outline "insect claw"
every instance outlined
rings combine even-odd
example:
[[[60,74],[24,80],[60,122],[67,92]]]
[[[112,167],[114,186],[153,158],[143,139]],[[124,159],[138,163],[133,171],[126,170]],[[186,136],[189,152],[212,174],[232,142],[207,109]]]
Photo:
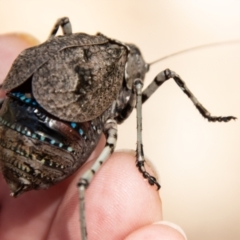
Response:
[[[142,174],[143,176],[143,177],[147,179],[149,184],[152,186],[155,184],[157,186],[157,190],[158,190],[162,187],[161,186],[157,181],[156,178],[152,176],[146,171],[142,171],[140,167],[139,170]]]

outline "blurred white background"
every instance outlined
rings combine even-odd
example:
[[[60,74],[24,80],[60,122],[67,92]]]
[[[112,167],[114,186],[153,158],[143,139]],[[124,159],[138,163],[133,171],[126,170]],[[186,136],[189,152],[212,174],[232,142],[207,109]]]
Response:
[[[220,123],[207,123],[173,81],[169,81],[161,87],[149,101],[143,107],[143,136],[145,153],[153,163],[161,177],[162,188],[160,193],[163,201],[165,219],[179,224],[184,230],[190,240],[240,240],[240,122]],[[0,33],[15,32],[28,32],[44,42],[57,18],[68,15],[73,25],[73,31],[93,34],[99,31],[110,37],[123,41],[135,43],[141,49],[146,61],[150,62],[158,58],[174,52],[198,45],[229,40],[240,39],[240,1],[235,0],[201,1],[188,0],[180,1],[175,0],[167,1],[153,0],[149,1],[137,0],[67,0],[34,0],[0,0]],[[189,53],[164,61],[153,66],[146,78],[145,85],[151,82],[156,74],[166,68],[170,68],[180,74],[191,90],[205,107],[214,115],[234,115],[240,118],[240,40],[238,44],[227,45],[203,49]],[[135,113],[119,128],[119,134],[118,149],[135,149],[136,136]]]

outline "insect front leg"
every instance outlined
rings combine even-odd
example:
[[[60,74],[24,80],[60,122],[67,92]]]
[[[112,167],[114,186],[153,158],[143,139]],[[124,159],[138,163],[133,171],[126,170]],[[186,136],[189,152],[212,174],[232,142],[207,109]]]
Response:
[[[4,98],[0,98],[0,110],[1,108],[1,107],[4,101]],[[0,86],[0,90],[1,92],[2,85],[1,83]]]
[[[233,116],[223,116],[225,117],[217,116],[211,116],[210,112],[206,109],[203,106],[188,88],[184,82],[180,77],[180,76],[173,71],[168,69],[166,69],[158,74],[155,78],[144,91],[142,95],[142,102],[144,103],[164,82],[172,78],[174,79],[177,84],[182,90],[190,99],[203,117],[208,119],[208,121],[216,122],[214,121],[223,122],[227,122],[233,119],[234,120],[237,118]]]
[[[4,98],[0,98],[0,110],[2,106],[4,101]]]
[[[64,35],[71,35],[72,33],[72,29],[71,24],[68,17],[65,17],[58,19],[53,28],[50,34],[49,38],[51,38],[55,36],[56,35],[59,28],[60,27],[62,28],[63,34]]]
[[[81,234],[82,240],[87,240],[86,218],[85,217],[85,191],[92,179],[95,174],[100,168],[102,165],[109,157],[113,152],[115,148],[117,140],[117,124],[115,120],[111,119],[107,120],[104,126],[104,133],[106,137],[106,143],[104,148],[99,156],[91,167],[91,168],[86,171],[82,176],[79,181],[78,186],[79,191],[80,209]]]
[[[151,176],[146,170],[144,164],[145,161],[144,156],[142,138],[142,91],[143,83],[141,79],[136,79],[134,82],[134,87],[136,92],[137,98],[136,106],[137,114],[137,140],[136,161],[137,163],[136,164],[139,170],[143,175],[144,178],[148,179],[148,181],[150,185],[154,185],[154,183],[157,187],[157,189],[160,189],[161,186],[160,185],[157,181],[155,177]]]

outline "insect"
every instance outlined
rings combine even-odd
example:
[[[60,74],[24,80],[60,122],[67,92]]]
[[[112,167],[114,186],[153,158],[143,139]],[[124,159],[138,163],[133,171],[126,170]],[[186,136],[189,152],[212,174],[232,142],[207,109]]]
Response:
[[[93,177],[114,150],[117,139],[117,125],[123,122],[131,113],[135,107],[137,111],[137,135],[136,166],[150,185],[156,185],[158,190],[160,186],[156,179],[147,172],[144,165],[144,159],[141,129],[142,104],[167,80],[172,78],[193,103],[203,117],[210,121],[227,122],[236,118],[232,116],[221,117],[213,116],[206,110],[191,92],[178,74],[168,69],[160,72],[145,90],[142,90],[145,75],[149,70],[151,64],[145,63],[138,47],[132,44],[127,44],[107,37],[99,33],[93,36],[82,33],[72,33],[70,21],[67,17],[57,20],[48,40],[41,45],[24,50],[17,58],[3,83],[2,88],[7,92],[7,96],[1,104],[0,117],[0,164],[2,173],[11,191],[11,196],[16,197],[27,191],[41,189],[46,189],[69,176],[84,164],[97,144],[102,133],[106,136],[106,144],[100,155],[90,169],[83,174],[78,183],[80,202],[81,235],[83,240],[87,239],[85,212],[85,192]],[[63,31],[63,36],[56,36],[59,26]]]

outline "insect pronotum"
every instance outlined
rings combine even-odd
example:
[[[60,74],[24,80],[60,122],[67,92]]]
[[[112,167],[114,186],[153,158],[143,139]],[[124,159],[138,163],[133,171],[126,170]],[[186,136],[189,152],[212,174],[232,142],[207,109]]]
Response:
[[[211,115],[195,97],[178,74],[169,69],[160,72],[146,88],[142,90],[145,75],[149,70],[151,64],[145,63],[139,50],[135,45],[123,43],[117,40],[111,39],[99,33],[93,36],[82,33],[72,33],[71,25],[67,17],[57,20],[48,40],[41,45],[24,50],[14,62],[2,86],[7,93],[6,97],[0,105],[0,162],[1,170],[11,191],[11,195],[16,197],[27,191],[34,189],[45,189],[69,176],[84,164],[97,144],[103,132],[107,140],[105,146],[101,153],[89,170],[82,175],[78,183],[80,207],[81,236],[83,240],[87,239],[85,212],[85,191],[95,174],[114,151],[117,139],[117,125],[126,120],[135,107],[137,111],[137,135],[136,166],[150,185],[156,185],[158,190],[161,184],[145,170],[142,137],[142,103],[148,100],[155,91],[167,80],[173,79],[181,89],[190,99],[203,117],[210,121],[227,122],[236,118],[232,116],[220,117]],[[63,31],[63,36],[55,36],[60,26]]]

